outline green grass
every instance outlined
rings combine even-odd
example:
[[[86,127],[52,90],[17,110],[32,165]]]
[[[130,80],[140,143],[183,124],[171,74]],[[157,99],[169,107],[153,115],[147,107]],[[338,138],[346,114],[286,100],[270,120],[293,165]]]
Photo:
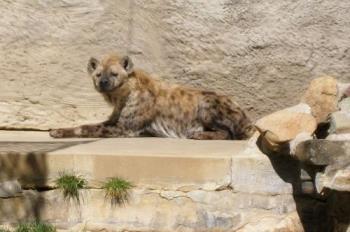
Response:
[[[111,199],[112,204],[122,204],[128,201],[129,196],[129,192],[133,185],[128,181],[118,177],[113,177],[103,184],[102,188],[105,190],[105,197]]]
[[[87,180],[82,177],[71,173],[67,173],[63,172],[64,173],[60,173],[59,179],[58,177],[55,182],[56,183],[56,187],[62,190],[63,194],[66,199],[72,199],[70,198],[77,200],[79,203],[79,190],[85,188],[87,185]]]
[[[56,228],[52,225],[40,222],[29,222],[31,223],[27,223],[19,224],[15,230],[15,232],[55,232],[56,230]]]
[[[0,232],[10,232],[10,230],[5,229],[1,229],[0,227]]]

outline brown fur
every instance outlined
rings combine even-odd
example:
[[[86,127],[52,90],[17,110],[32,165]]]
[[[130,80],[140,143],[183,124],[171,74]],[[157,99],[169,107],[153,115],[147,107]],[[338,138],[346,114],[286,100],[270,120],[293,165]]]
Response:
[[[55,129],[50,131],[50,135],[57,138],[70,137],[133,137],[147,135],[162,137],[170,137],[200,139],[245,139],[250,137],[254,131],[252,124],[244,111],[228,97],[213,92],[200,90],[177,85],[171,85],[150,77],[149,75],[139,70],[134,70],[132,62],[127,56],[120,59],[117,55],[108,55],[101,62],[94,58],[89,59],[88,71],[93,80],[96,90],[100,92],[108,103],[114,107],[113,113],[106,122],[92,125],[86,125],[74,128]]]

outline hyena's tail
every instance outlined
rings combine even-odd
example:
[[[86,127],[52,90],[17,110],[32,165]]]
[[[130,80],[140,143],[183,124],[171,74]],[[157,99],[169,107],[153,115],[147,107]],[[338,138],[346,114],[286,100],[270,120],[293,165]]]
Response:
[[[200,108],[201,108],[200,116],[204,124],[207,127],[212,130],[224,130],[229,132],[232,139],[236,139],[241,140],[250,138],[254,133],[256,129],[254,125],[246,113],[236,102],[232,101],[229,97],[225,96],[220,96],[214,93],[210,92],[204,94],[203,100]]]

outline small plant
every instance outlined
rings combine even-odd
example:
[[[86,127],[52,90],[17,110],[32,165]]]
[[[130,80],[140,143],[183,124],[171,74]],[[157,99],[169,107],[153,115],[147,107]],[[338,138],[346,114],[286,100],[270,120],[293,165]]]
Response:
[[[1,228],[0,227],[0,232],[10,232],[10,230],[5,229]]]
[[[57,188],[62,189],[64,197],[67,199],[71,199],[69,198],[76,199],[79,203],[79,190],[85,188],[87,185],[87,180],[80,176],[73,174],[63,172],[62,174],[61,172],[59,178],[55,180],[56,186]]]
[[[129,190],[134,186],[129,181],[122,179],[118,177],[113,177],[103,184],[102,188],[105,190],[105,197],[111,199],[112,204],[122,204],[128,201],[129,195]]]
[[[15,232],[56,232],[56,228],[52,225],[40,222],[31,222],[29,223],[19,224],[15,230]]]

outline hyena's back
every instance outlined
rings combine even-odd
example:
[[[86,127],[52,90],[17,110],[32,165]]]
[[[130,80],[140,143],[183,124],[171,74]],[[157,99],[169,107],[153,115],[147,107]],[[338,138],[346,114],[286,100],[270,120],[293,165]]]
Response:
[[[244,139],[250,137],[252,130],[252,126],[250,120],[241,108],[227,96],[218,95],[215,92],[205,91],[181,87],[160,89],[156,105],[156,115],[150,126],[150,130],[154,135],[164,137],[169,137],[188,138],[195,137],[194,134],[206,131],[221,131],[226,133],[226,139]]]
[[[251,121],[242,108],[235,102],[231,100],[229,96],[220,95],[214,92],[204,91],[202,93],[202,98],[200,102],[199,113],[198,115],[206,129],[215,131],[220,130],[228,131],[231,139],[244,139],[248,138],[252,135],[254,131],[254,127],[251,122]]]

